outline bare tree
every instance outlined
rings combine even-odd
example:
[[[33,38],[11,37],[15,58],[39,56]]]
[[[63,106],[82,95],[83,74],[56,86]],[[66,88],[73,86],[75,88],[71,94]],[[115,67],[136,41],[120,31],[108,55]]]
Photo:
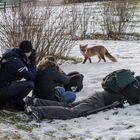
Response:
[[[81,9],[82,8],[81,10],[80,8],[81,13],[79,14],[81,14],[81,18],[79,20],[79,28],[78,29],[81,36],[81,39],[86,39],[86,35],[88,34],[89,27],[91,22],[91,18],[93,22],[94,20],[94,18],[92,8],[92,4],[86,3],[82,3]],[[92,29],[94,28],[93,26]]]
[[[14,3],[9,9],[7,9],[6,13],[2,10],[0,11],[0,15],[2,19],[0,22],[0,44],[2,44],[3,49],[14,47],[18,47],[20,41],[27,39],[31,41],[33,43],[34,49],[36,49],[38,53],[38,60],[42,58],[45,55],[54,55],[58,57],[65,56],[67,56],[72,47],[74,42],[70,36],[71,32],[70,28],[68,28],[73,22],[72,20],[68,20],[67,14],[68,8],[64,6],[60,8],[56,7],[51,7],[51,1],[48,0],[47,2],[42,5],[44,6],[37,6],[35,2],[33,1],[21,2],[17,4]]]
[[[118,39],[120,39],[124,33],[125,33],[127,29],[130,30],[132,30],[131,26],[134,15],[136,10],[136,6],[129,0],[112,0],[114,1],[105,2],[103,5],[103,11],[102,15],[103,21],[103,26],[102,26],[104,31],[105,31],[109,38]]]

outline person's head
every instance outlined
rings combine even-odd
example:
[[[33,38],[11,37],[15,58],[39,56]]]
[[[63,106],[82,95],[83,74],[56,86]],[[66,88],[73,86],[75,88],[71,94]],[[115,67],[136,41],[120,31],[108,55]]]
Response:
[[[53,67],[57,68],[58,67],[55,61],[50,60],[50,58],[48,59],[47,57],[43,57],[39,62],[37,66],[37,70],[43,70],[48,67]],[[51,57],[51,59],[52,59],[52,58]],[[54,58],[54,60],[55,60],[55,59]]]
[[[48,60],[56,63],[56,61],[55,57],[51,56],[47,56],[46,59],[48,59]]]
[[[33,50],[33,47],[31,42],[27,40],[23,40],[25,41],[20,42],[19,47],[25,54],[28,58],[31,54]]]

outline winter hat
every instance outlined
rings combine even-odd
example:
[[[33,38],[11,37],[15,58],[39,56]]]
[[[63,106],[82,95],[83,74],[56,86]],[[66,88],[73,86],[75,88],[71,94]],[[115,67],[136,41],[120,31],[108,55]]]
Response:
[[[21,42],[19,46],[19,48],[25,52],[26,53],[31,52],[33,49],[32,43],[30,41],[26,40],[25,40]]]

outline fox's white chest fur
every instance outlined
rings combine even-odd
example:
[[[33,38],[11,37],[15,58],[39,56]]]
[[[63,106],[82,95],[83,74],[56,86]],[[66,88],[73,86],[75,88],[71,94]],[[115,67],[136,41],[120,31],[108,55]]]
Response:
[[[87,50],[84,52],[80,50],[81,53],[84,57],[86,54]]]

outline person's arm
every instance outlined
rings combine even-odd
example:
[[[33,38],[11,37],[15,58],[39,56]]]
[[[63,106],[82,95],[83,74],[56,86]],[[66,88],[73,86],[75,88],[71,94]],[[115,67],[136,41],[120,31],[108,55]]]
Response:
[[[28,67],[24,65],[22,61],[18,59],[16,59],[15,61],[14,59],[14,64],[13,65],[16,72],[17,70],[17,74],[18,73],[23,77],[21,78],[26,78],[24,79],[33,81],[35,80],[36,72],[34,69],[33,67],[33,69],[29,69]]]
[[[52,72],[55,82],[60,84],[67,85],[68,84],[70,80],[69,76],[66,75],[66,74],[55,69],[54,68]]]
[[[34,49],[31,54],[28,59],[29,59],[29,62],[27,66],[29,70],[35,73],[36,73],[36,53]]]

